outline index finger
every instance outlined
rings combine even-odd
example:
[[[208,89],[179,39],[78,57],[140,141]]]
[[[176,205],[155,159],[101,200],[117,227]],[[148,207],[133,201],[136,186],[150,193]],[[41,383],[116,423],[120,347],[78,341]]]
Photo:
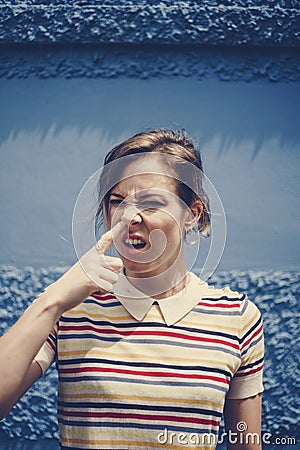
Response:
[[[104,255],[104,254],[112,244],[113,242],[113,234],[117,232],[120,232],[123,227],[126,225],[122,222],[118,222],[116,225],[106,232],[101,236],[97,243],[97,250],[100,255]]]

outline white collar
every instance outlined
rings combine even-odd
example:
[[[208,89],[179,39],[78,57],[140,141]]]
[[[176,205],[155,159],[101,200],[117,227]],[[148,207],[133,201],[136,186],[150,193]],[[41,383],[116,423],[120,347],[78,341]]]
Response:
[[[136,320],[141,321],[149,311],[153,303],[157,301],[164,319],[167,325],[172,325],[189,313],[207,293],[208,287],[207,283],[203,281],[194,274],[190,272],[190,279],[184,289],[172,296],[158,300],[147,296],[132,285],[125,275],[122,272],[119,276],[118,281],[114,284],[113,293],[125,308]]]

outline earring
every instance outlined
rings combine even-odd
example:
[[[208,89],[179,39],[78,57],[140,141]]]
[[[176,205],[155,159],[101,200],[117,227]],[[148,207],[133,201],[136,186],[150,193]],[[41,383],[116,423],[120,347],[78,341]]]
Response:
[[[197,225],[195,225],[190,229],[185,231],[185,234],[184,239],[187,245],[192,245],[198,242],[199,236]]]

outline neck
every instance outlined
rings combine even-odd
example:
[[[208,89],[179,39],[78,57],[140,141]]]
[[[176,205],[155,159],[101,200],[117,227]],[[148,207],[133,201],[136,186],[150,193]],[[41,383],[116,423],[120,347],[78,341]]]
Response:
[[[172,296],[181,291],[189,281],[189,275],[185,263],[181,264],[176,263],[172,266],[162,273],[151,276],[144,274],[139,274],[137,275],[125,272],[128,279],[137,289],[152,298],[160,299]]]

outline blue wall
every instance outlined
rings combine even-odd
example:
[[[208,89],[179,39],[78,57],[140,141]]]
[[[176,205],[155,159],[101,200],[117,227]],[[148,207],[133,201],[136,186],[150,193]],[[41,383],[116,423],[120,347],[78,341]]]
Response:
[[[147,128],[164,126],[185,128],[198,140],[207,173],[223,201],[228,222],[228,238],[221,268],[298,268],[298,221],[300,123],[298,114],[300,69],[299,32],[300,7],[296,0],[262,2],[258,0],[165,2],[127,1],[59,1],[43,2],[32,0],[0,5],[0,94],[2,110],[0,125],[1,190],[0,203],[3,218],[0,230],[1,255],[0,263],[23,265],[71,264],[75,257],[71,233],[72,210],[81,187],[101,164],[104,156],[112,145],[133,133]]]
[[[41,0],[30,0],[26,2],[18,0],[10,3],[6,2],[0,8],[0,41],[5,42],[30,43],[34,42],[51,43],[115,43],[151,44],[158,43],[229,45],[282,46],[286,47],[299,46],[299,2],[295,0],[216,0],[177,1],[171,0],[153,0],[149,3],[145,0],[92,0],[52,0],[48,2]]]
[[[297,408],[295,394],[298,380],[296,339],[298,326],[295,312],[298,300],[299,276],[292,269],[299,269],[299,178],[300,122],[299,117],[300,79],[299,26],[300,8],[298,0],[224,0],[135,2],[122,0],[90,1],[81,0],[21,1],[0,4],[0,212],[0,254],[1,308],[0,335],[12,324],[40,290],[59,276],[63,269],[42,269],[42,267],[68,265],[76,260],[72,242],[72,211],[81,188],[87,179],[101,166],[105,153],[116,143],[135,132],[154,127],[184,127],[198,141],[207,174],[219,193],[224,205],[228,226],[228,237],[220,269],[234,269],[230,272],[214,274],[212,282],[220,285],[229,284],[235,290],[245,290],[262,311],[266,333],[266,360],[263,429],[274,436],[297,437]],[[50,373],[36,384],[0,425],[0,449],[58,449],[55,403],[56,375],[52,368]],[[275,449],[289,448],[278,444]]]
[[[267,80],[225,82],[213,77],[202,80],[192,77],[152,77],[146,80],[124,77],[114,79],[96,78],[54,78],[0,79],[0,94],[2,103],[5,107],[0,123],[1,145],[1,200],[2,220],[0,231],[1,253],[0,262],[21,265],[71,264],[75,257],[72,244],[71,228],[72,212],[78,194],[83,184],[101,165],[105,154],[113,144],[139,130],[155,126],[184,127],[199,141],[207,174],[217,189],[224,205],[228,223],[228,237],[221,268],[291,268],[298,264],[299,233],[297,227],[300,212],[298,207],[300,127],[297,109],[300,90],[299,84],[284,82],[271,83]]]

